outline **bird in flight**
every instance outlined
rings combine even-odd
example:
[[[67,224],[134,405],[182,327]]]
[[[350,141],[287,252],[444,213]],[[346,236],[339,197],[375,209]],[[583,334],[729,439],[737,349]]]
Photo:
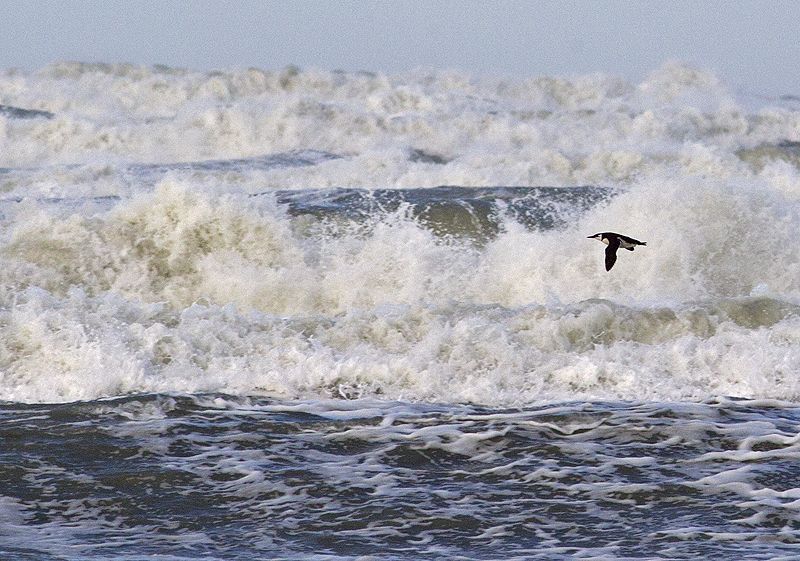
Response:
[[[607,271],[610,271],[617,259],[617,251],[620,247],[633,252],[635,246],[640,245],[644,246],[646,243],[627,236],[611,232],[603,232],[587,237],[591,239],[596,239],[607,245],[605,252],[605,266]]]

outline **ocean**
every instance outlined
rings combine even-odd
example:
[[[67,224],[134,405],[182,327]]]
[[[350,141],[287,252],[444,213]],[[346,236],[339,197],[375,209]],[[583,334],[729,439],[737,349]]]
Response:
[[[669,61],[635,84],[609,75],[491,78],[427,69],[398,75],[285,68],[200,71],[121,64],[55,63],[35,71],[0,70],[0,559],[28,561],[161,560],[499,560],[796,559],[800,554],[800,337],[800,97],[738,92],[708,71]],[[608,230],[648,242],[605,271],[604,246],[586,237]]]

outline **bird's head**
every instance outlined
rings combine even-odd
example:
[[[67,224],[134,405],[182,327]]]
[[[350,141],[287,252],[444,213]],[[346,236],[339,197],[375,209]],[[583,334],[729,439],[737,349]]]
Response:
[[[596,239],[602,241],[602,237],[603,237],[602,233],[598,233],[587,237],[589,239]]]

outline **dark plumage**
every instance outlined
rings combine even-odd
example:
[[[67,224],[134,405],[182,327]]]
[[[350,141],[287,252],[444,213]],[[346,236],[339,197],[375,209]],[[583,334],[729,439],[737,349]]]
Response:
[[[617,251],[620,247],[633,252],[635,246],[640,245],[644,246],[646,243],[627,236],[611,232],[603,232],[587,237],[599,240],[607,245],[605,252],[605,266],[607,271],[610,271],[617,259]]]

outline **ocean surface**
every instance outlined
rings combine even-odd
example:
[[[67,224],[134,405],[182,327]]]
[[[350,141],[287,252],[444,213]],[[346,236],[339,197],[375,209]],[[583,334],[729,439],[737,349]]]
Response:
[[[295,69],[201,71],[130,65],[55,63],[36,71],[0,70],[0,559],[28,561],[488,560],[798,559],[800,550],[800,100],[794,91],[775,99],[736,91],[707,71],[672,61],[635,84],[607,75],[490,78],[424,70],[402,75]],[[604,247],[586,236],[613,230],[648,242],[604,270]]]

